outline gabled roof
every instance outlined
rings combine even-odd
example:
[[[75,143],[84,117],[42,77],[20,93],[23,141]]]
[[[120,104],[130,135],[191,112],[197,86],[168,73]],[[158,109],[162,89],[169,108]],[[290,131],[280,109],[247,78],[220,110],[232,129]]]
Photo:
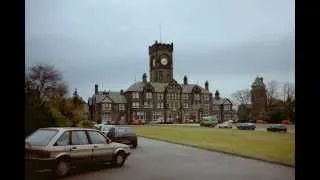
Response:
[[[232,102],[227,98],[213,98],[213,104],[215,105],[228,104],[232,104]]]
[[[114,103],[127,103],[126,97],[119,92],[97,92],[99,93],[95,95],[96,101],[96,103],[107,102],[111,100]]]
[[[196,86],[200,87],[202,93],[207,94],[211,93],[210,92],[204,88],[198,85],[194,84],[189,84],[185,85],[183,84],[179,84],[182,88],[182,92],[185,93],[191,93],[193,88]],[[131,85],[126,91],[127,92],[135,91],[136,92],[142,92],[144,87],[146,84],[140,81]],[[168,83],[164,83],[150,82],[150,83],[154,88],[154,92],[164,92],[165,89],[168,85]]]
[[[227,98],[224,98],[223,103],[224,104],[231,104],[232,106],[232,102]]]

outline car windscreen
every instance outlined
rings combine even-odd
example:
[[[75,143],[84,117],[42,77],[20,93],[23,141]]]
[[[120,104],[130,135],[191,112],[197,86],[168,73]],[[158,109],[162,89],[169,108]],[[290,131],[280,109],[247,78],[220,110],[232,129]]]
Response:
[[[133,130],[133,129],[126,127],[118,127],[118,134],[119,136],[126,135],[134,135],[135,133]]]
[[[39,129],[26,138],[26,143],[27,141],[30,145],[39,146],[45,146],[49,144],[49,143],[52,139],[58,132],[58,130],[48,129]]]
[[[114,126],[104,126],[103,128],[102,126],[102,131],[108,131]]]

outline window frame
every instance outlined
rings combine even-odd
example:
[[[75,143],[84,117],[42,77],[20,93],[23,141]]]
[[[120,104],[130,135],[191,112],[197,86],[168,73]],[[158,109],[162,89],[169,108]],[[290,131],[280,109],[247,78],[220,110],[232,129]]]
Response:
[[[66,146],[71,145],[71,131],[69,130],[65,131],[64,131],[59,137],[54,144],[54,146]],[[68,141],[69,141],[67,145],[59,145],[57,144],[59,140],[65,133],[69,133],[68,137]]]
[[[106,142],[104,143],[99,143],[100,144],[104,144],[109,142],[111,140],[102,133],[98,131],[92,130],[86,130],[86,134],[88,138],[89,142],[89,144],[97,144],[97,143],[93,143],[91,138],[89,132],[95,132],[99,134],[105,138]],[[113,128],[112,126],[109,130],[112,128]]]
[[[71,130],[70,133],[71,131],[70,140],[70,145],[73,146],[86,145],[90,145],[90,143],[91,145],[90,140],[88,136],[87,130]],[[84,132],[88,142],[88,144],[73,144],[72,139],[73,132],[77,132],[75,131]]]

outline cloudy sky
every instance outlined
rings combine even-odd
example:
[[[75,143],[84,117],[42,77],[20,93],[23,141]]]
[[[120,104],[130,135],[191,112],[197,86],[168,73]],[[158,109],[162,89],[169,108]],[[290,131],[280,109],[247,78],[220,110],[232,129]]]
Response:
[[[87,99],[94,91],[94,83],[100,84],[98,89],[116,91],[127,88],[137,80],[141,80],[143,72],[148,72],[148,46],[160,39],[160,27],[161,25],[162,42],[174,42],[174,77],[180,83],[186,74],[190,83],[197,83],[203,86],[204,82],[208,80],[211,91],[219,90],[222,96],[228,97],[237,90],[248,88],[257,75],[263,76],[265,81],[276,80],[280,82],[294,82],[295,61],[294,56],[294,0],[146,0],[28,0],[25,7],[26,11],[25,21],[26,31],[26,66],[29,67],[35,64],[48,64],[53,65],[62,73],[71,90],[77,88],[80,95]]]

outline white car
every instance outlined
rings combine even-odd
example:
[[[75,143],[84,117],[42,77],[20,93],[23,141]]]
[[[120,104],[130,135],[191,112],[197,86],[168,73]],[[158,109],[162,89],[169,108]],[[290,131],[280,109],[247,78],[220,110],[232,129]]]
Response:
[[[156,119],[151,121],[150,124],[159,124],[164,122],[164,119],[160,117],[161,118]]]
[[[219,128],[232,128],[232,123],[230,122],[224,122],[219,124],[216,126]]]

